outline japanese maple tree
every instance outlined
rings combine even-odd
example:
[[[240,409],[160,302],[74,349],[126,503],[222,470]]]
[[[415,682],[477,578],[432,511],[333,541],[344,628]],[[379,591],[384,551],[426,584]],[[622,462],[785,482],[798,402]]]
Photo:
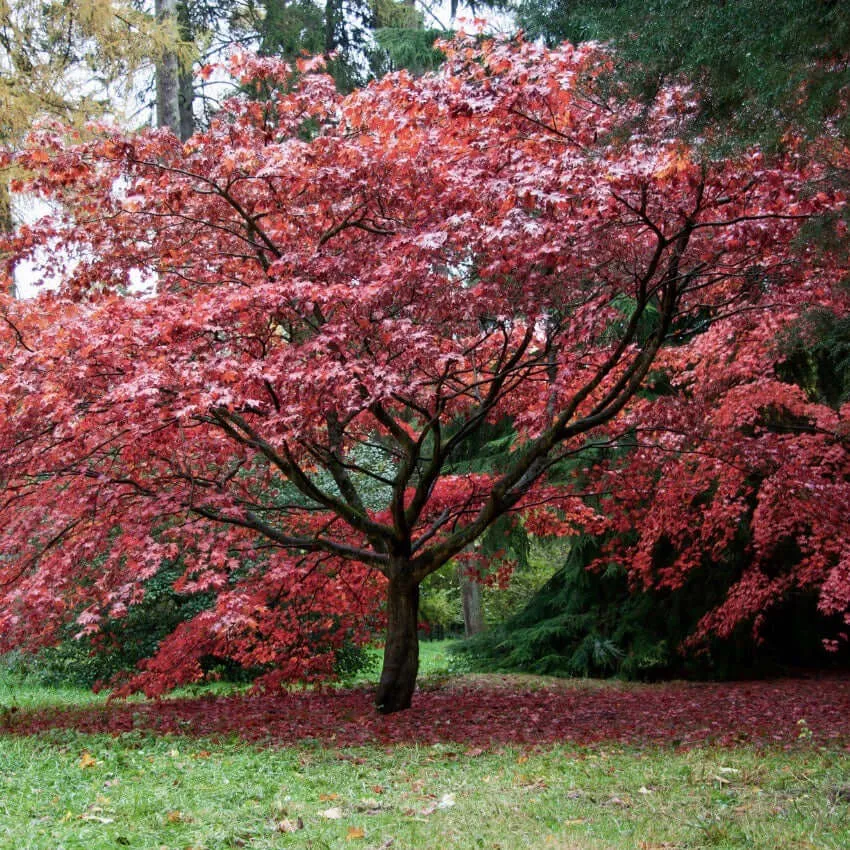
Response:
[[[71,618],[90,633],[143,597],[145,581],[178,556],[186,565],[177,590],[215,594],[216,603],[167,637],[130,685],[154,692],[199,676],[204,654],[272,666],[267,682],[325,673],[341,640],[358,635],[383,602],[387,641],[376,703],[382,713],[409,707],[418,668],[417,618],[419,586],[425,577],[466,553],[498,517],[512,515],[540,534],[603,525],[580,491],[546,479],[548,469],[633,430],[632,403],[669,340],[689,345],[714,323],[757,314],[791,292],[795,300],[827,290],[839,271],[790,246],[804,219],[843,202],[835,192],[806,190],[820,171],[800,156],[769,160],[757,149],[728,161],[711,161],[674,139],[692,104],[686,89],[665,89],[653,105],[623,104],[596,83],[610,58],[595,46],[556,48],[462,38],[446,46],[446,66],[420,80],[398,73],[343,98],[311,62],[294,69],[274,60],[238,57],[231,71],[248,86],[258,82],[270,97],[230,99],[210,127],[184,144],[165,131],[125,135],[101,127],[92,140],[68,143],[58,129],[42,129],[16,160],[34,174],[26,188],[51,200],[54,212],[7,244],[7,274],[24,258],[37,260],[60,288],[31,302],[2,303],[0,380],[0,641],[5,648],[51,640]],[[491,473],[461,474],[455,459],[483,426],[509,417],[519,435],[506,463]]]
[[[815,315],[840,319],[847,316],[847,288],[821,289],[814,287],[767,295],[774,305],[769,312],[741,312],[724,318],[685,346],[667,348],[656,362],[670,380],[664,397],[640,401],[628,412],[636,442],[626,461],[600,468],[597,486],[609,492],[610,537],[603,560],[614,558],[626,564],[637,584],[680,589],[695,571],[710,569],[734,547],[741,551],[723,602],[707,612],[688,641],[692,649],[703,650],[710,636],[729,637],[741,625],[748,625],[757,641],[774,611],[799,594],[814,594],[820,614],[850,622],[850,526],[850,406],[834,387],[827,388],[838,397],[830,404],[787,378],[788,334],[794,329],[803,334],[802,345],[810,345],[812,305],[819,305]],[[827,649],[836,650],[848,639],[842,628],[821,636]],[[771,281],[753,267],[753,284],[770,291]]]

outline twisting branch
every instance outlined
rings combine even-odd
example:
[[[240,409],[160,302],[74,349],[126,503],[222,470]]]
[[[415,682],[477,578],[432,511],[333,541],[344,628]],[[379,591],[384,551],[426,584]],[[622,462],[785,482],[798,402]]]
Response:
[[[18,343],[26,350],[34,355],[35,351],[27,345],[22,333],[19,329],[6,314],[0,314],[0,316],[12,330]]]

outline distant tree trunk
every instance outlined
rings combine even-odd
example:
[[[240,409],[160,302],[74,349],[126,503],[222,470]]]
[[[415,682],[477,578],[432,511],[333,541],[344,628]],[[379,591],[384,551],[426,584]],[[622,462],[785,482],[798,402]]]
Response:
[[[382,672],[375,699],[377,710],[384,715],[409,708],[415,688],[419,661],[418,630],[419,584],[403,574],[390,579],[387,590],[387,631]]]
[[[480,583],[461,570],[460,576],[465,637],[471,637],[483,631],[484,627],[482,600],[482,589]]]
[[[339,41],[339,27],[341,23],[343,13],[341,0],[326,0],[325,13],[325,52],[329,53],[333,51],[338,47]]]
[[[194,77],[191,67],[179,69],[178,92],[179,132],[181,140],[185,141],[194,134],[195,124],[193,107],[194,103]],[[187,2],[182,2],[178,4],[177,14],[181,41],[189,42],[194,40],[194,35],[189,17],[189,11]]]
[[[179,73],[179,101],[178,105],[179,115],[179,133],[181,140],[185,141],[193,135],[195,128],[195,123],[193,107],[194,101],[194,78],[192,72],[187,71]]]
[[[172,50],[166,50],[159,58],[156,67],[156,92],[157,126],[170,129],[179,137],[181,130],[179,100],[179,66],[177,54]],[[173,22],[176,32],[177,26],[177,0],[155,0],[155,11],[157,19],[166,22]]]
[[[12,214],[11,197],[9,186],[8,179],[4,178],[0,178],[0,233],[7,235],[11,234],[14,230],[14,222]],[[13,280],[9,286],[8,293],[14,298],[18,294]]]

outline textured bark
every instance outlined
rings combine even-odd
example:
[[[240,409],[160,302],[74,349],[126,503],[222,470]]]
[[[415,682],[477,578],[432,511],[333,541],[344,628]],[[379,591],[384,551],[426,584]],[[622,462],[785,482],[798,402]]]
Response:
[[[194,87],[193,82],[194,78],[192,72],[180,72],[179,77],[179,91],[178,95],[179,119],[179,133],[181,140],[185,141],[194,134],[195,124],[193,107],[194,99]]]
[[[390,580],[387,593],[387,628],[383,667],[376,695],[376,707],[380,713],[387,714],[409,708],[415,688],[419,662],[418,628],[419,585],[408,578],[396,578]]]
[[[179,69],[178,86],[179,137],[184,141],[191,137],[195,129],[194,106],[194,75],[190,66]],[[187,2],[180,2],[177,9],[177,15],[181,40],[185,42],[194,41],[195,35],[192,30]]]
[[[484,628],[482,601],[482,589],[480,583],[462,573],[461,580],[462,600],[465,636],[470,637],[480,633]]]
[[[171,50],[166,50],[160,57],[156,67],[156,99],[157,127],[171,129],[178,137],[181,131],[179,101],[179,66],[177,54]],[[177,0],[156,0],[155,9],[157,18],[163,21],[173,21],[176,31],[177,21]]]
[[[5,235],[12,234],[14,230],[14,222],[12,214],[11,197],[8,180],[5,177],[0,180],[0,234]],[[17,293],[16,287],[13,280],[9,287],[8,292],[12,297],[16,297]]]

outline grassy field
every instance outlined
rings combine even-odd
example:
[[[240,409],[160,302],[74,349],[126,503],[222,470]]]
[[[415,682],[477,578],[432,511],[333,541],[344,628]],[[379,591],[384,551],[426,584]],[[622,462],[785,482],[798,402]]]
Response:
[[[277,750],[255,748],[241,743],[143,735],[85,736],[67,732],[27,738],[0,737],[0,847],[12,850],[96,850],[119,847],[213,850],[217,848],[339,847],[398,848],[625,848],[835,848],[850,848],[850,761],[846,755],[807,750],[790,753],[703,749],[690,751],[551,747],[538,751],[507,748],[483,753],[445,746],[335,749],[307,745]]]
[[[845,850],[850,846],[850,753],[817,745],[801,726],[799,739],[786,748],[704,747],[683,751],[670,746],[611,745],[477,746],[461,743],[355,747],[307,742],[288,747],[254,746],[232,735],[215,738],[157,735],[139,730],[121,734],[84,735],[72,730],[53,730],[37,735],[0,734],[0,849],[5,850],[98,850],[132,847],[154,850],[221,850],[230,848],[360,848],[364,850],[417,850],[421,848],[554,848],[560,850],[671,850],[697,848],[739,848]],[[82,692],[39,689],[17,681],[0,681],[0,710],[26,712],[30,708],[101,701]],[[426,673],[443,676],[452,664],[442,645],[426,648]]]

